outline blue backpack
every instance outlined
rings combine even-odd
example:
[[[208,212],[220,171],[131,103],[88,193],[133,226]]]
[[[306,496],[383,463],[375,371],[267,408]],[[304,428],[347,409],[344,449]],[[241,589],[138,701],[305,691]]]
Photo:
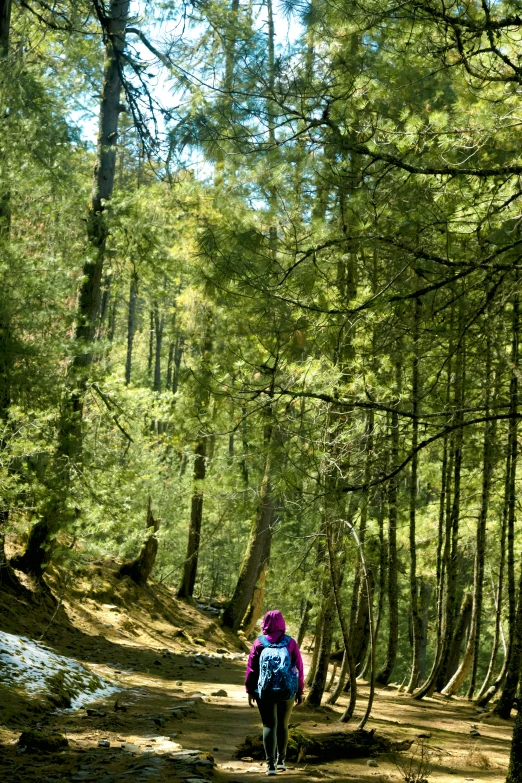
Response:
[[[291,637],[286,635],[276,644],[271,644],[265,635],[259,637],[263,647],[260,657],[260,669],[257,689],[260,698],[268,697],[280,700],[287,700],[294,697],[298,689],[298,672],[296,667],[292,664],[288,648]]]

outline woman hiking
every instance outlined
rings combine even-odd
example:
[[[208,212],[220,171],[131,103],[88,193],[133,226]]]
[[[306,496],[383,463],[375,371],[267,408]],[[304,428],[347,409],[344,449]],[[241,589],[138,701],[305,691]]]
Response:
[[[257,703],[263,724],[263,741],[266,757],[268,775],[275,775],[277,770],[286,771],[285,759],[288,740],[288,726],[294,702],[301,704],[303,699],[304,685],[304,675],[302,658],[296,640],[285,634],[286,624],[281,612],[277,610],[266,612],[262,625],[262,635],[256,639],[251,649],[248,661],[245,682],[249,705],[253,707]]]

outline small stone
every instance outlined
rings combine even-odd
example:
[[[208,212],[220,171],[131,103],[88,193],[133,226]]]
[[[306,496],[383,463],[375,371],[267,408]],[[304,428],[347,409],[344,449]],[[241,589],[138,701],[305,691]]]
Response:
[[[157,658],[154,662],[154,666],[155,665],[161,666],[162,664],[162,662],[158,659]]]
[[[216,652],[220,654],[227,654],[228,652],[229,651],[225,648],[220,647],[222,648],[217,648]]]
[[[480,737],[481,735],[479,731],[475,729],[471,729],[469,733],[471,735],[469,736]]]
[[[214,747],[213,750],[213,752],[215,752],[219,751],[219,748],[218,747]]]
[[[175,682],[176,686],[180,686],[183,685],[183,681],[181,680],[179,680]]]
[[[110,748],[111,747],[110,742],[109,740],[102,740],[98,741],[98,747],[106,748]]]
[[[211,695],[217,697],[228,697],[228,693],[223,689],[219,689],[219,690],[212,692]]]
[[[367,766],[370,767],[378,767],[378,764],[376,760],[374,759],[369,759],[367,762]]]
[[[248,756],[247,757],[243,757],[242,756],[241,761],[250,763],[251,762],[255,761],[254,760],[252,757]]]
[[[422,732],[417,735],[417,738],[422,739],[428,739],[432,736],[430,732]]]

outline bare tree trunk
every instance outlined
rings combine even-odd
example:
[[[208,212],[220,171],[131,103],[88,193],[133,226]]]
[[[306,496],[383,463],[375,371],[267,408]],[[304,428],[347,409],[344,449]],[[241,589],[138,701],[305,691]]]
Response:
[[[169,348],[167,365],[166,384],[166,389],[171,389],[172,384],[173,368],[174,353],[175,347],[175,343],[170,343]]]
[[[212,342],[213,326],[211,313],[207,310],[203,339],[201,347],[201,366],[202,382],[197,388],[195,401],[196,413],[201,422],[195,449],[194,468],[193,476],[194,482],[186,557],[184,564],[182,579],[178,592],[178,598],[192,598],[197,575],[201,530],[203,514],[204,493],[201,483],[205,478],[208,459],[208,446],[210,434],[208,430],[208,419],[210,396],[208,385],[209,370],[212,351]],[[206,419],[207,423],[206,428],[201,421]]]
[[[322,631],[318,651],[317,659],[314,676],[306,701],[307,704],[312,707],[319,707],[326,685],[333,636],[335,615],[335,607],[334,596],[325,578],[324,586],[327,591],[324,599],[323,610],[323,618]]]
[[[370,602],[373,602],[374,581],[372,572],[369,570],[368,577],[371,592],[368,596],[368,586],[365,579],[360,579],[356,616],[353,629],[351,635],[351,652],[356,668],[356,673],[360,672],[364,663],[369,646],[370,636]]]
[[[328,682],[325,688],[325,692],[329,693],[332,689],[335,679],[339,665],[339,661],[334,659],[332,673]]]
[[[412,622],[412,663],[410,679],[406,692],[411,694],[418,684],[420,668],[420,655],[422,636],[422,618],[419,608],[416,556],[416,520],[418,469],[418,457],[417,453],[419,424],[418,420],[420,391],[419,384],[419,329],[421,301],[416,298],[415,303],[413,334],[412,389],[412,447],[413,456],[411,464],[409,526],[410,562],[410,606]]]
[[[470,593],[466,593],[463,598],[461,606],[456,623],[452,639],[450,644],[446,670],[448,679],[452,678],[457,669],[461,653],[463,646],[467,644],[472,615],[473,603],[473,598]]]
[[[53,533],[60,528],[66,511],[71,463],[81,458],[82,444],[81,440],[84,399],[89,377],[89,368],[92,363],[97,321],[100,307],[101,283],[109,231],[106,216],[106,206],[112,196],[114,184],[120,104],[122,59],[129,8],[129,0],[112,0],[105,22],[105,53],[103,81],[100,104],[98,140],[90,206],[87,221],[87,234],[89,249],[83,268],[77,303],[73,343],[73,359],[69,367],[67,392],[61,417],[55,474],[58,480],[56,492],[50,492],[48,504],[41,518],[31,530],[25,552],[17,561],[17,567],[41,577],[46,562],[50,558]]]
[[[11,321],[8,304],[4,294],[0,300],[0,427],[4,432],[0,431],[0,452],[6,448],[6,434],[8,415],[11,402],[11,381],[13,362],[13,351],[11,329]],[[11,196],[7,178],[7,161],[5,153],[0,156],[0,248],[9,242],[11,231]],[[8,561],[5,551],[5,535],[9,518],[9,508],[6,503],[4,508],[0,509],[0,587],[6,587],[18,591],[21,586]],[[7,72],[7,63],[9,52],[10,28],[12,4],[12,0],[0,0],[0,70]],[[0,109],[2,120],[6,123],[5,108],[0,100]]]
[[[154,304],[154,324],[155,340],[154,363],[154,372],[153,391],[161,391],[161,353],[163,337],[163,327],[164,323],[163,316],[160,316],[158,305]]]
[[[421,579],[419,595],[421,609],[422,623],[422,634],[420,646],[419,665],[419,680],[423,682],[426,672],[426,657],[428,637],[429,620],[430,610],[430,603],[432,591],[432,587],[426,579]]]
[[[503,585],[505,561],[505,546],[507,519],[507,507],[504,503],[501,530],[499,574],[497,590],[495,595],[495,587],[492,583],[493,596],[495,604],[495,623],[493,641],[488,669],[481,688],[476,698],[477,703],[481,706],[485,706],[490,699],[494,696],[498,688],[493,690],[490,695],[489,686],[494,672],[497,654],[499,649],[502,630],[501,624],[502,612]],[[505,651],[505,664],[507,660],[507,645]],[[505,666],[500,667],[504,671]],[[502,684],[500,680],[498,687]]]
[[[519,709],[514,724],[510,760],[506,783],[522,783],[522,709]]]
[[[388,597],[389,621],[388,640],[386,658],[383,666],[376,676],[376,682],[381,685],[387,685],[395,665],[398,647],[398,586],[397,545],[398,485],[395,477],[389,482],[388,493]],[[394,409],[391,415],[391,464],[394,466],[398,464],[399,452],[399,418],[397,413]],[[395,368],[397,397],[399,397],[401,389],[401,377],[400,348],[397,348],[399,354]]]
[[[191,598],[193,595],[197,573],[203,510],[204,495],[201,484],[206,475],[206,459],[207,437],[203,435],[198,441],[195,448],[194,469],[193,473],[194,487],[191,504],[191,513],[187,549],[184,563],[182,580],[178,592],[178,598]]]
[[[175,344],[174,353],[174,362],[172,384],[172,390],[173,394],[176,394],[179,385],[180,371],[184,345],[183,338],[180,331],[178,331]]]
[[[377,613],[375,633],[376,640],[378,639],[384,608],[384,603],[386,594],[387,580],[387,548],[384,533],[384,528],[385,498],[382,488],[379,494],[378,517],[379,556],[379,594],[377,608]]]
[[[305,599],[305,605],[303,613],[301,619],[297,636],[297,643],[299,647],[301,647],[306,633],[308,629],[310,611],[312,607],[312,603],[309,599]]]
[[[436,598],[437,626],[435,645],[435,653],[431,670],[426,680],[415,694],[415,699],[421,699],[427,695],[431,696],[434,690],[443,650],[444,642],[443,634],[445,595],[445,583],[450,553],[450,529],[449,525],[451,504],[451,496],[454,452],[453,441],[446,435],[443,440],[443,452],[441,472],[441,490],[439,498],[438,530],[436,564]],[[450,358],[447,367],[446,405],[448,408],[451,400],[452,382],[452,363]],[[450,340],[449,350],[450,356],[452,352],[452,344]]]
[[[241,627],[246,636],[250,636],[262,614],[266,588],[266,584],[269,562],[265,560],[258,580],[256,584],[252,598]]]
[[[340,591],[340,582],[339,563],[334,554],[334,547],[335,543],[333,539],[331,525],[328,525],[326,533],[333,596],[341,629],[345,651],[345,657],[349,674],[350,688],[350,697],[348,705],[341,718],[341,722],[348,722],[352,716],[355,709],[357,697],[357,688],[355,662],[352,653],[348,625],[344,616]]]
[[[518,452],[518,369],[519,347],[519,297],[518,292],[514,295],[513,303],[511,363],[513,368],[510,385],[510,411],[511,417],[509,423],[510,477],[508,500],[507,554],[508,601],[509,640],[513,640],[516,620],[516,599],[514,549],[516,506],[516,476]]]
[[[138,278],[136,272],[134,271],[131,278],[129,297],[128,316],[127,345],[125,376],[125,382],[128,386],[131,380],[132,361],[133,345],[136,328],[136,316],[137,290]]]
[[[449,678],[449,660],[451,652],[456,618],[457,596],[457,569],[461,489],[461,478],[464,427],[460,426],[455,435],[454,455],[453,500],[446,528],[445,556],[446,584],[442,652],[436,679],[436,689],[440,692],[445,686]],[[463,409],[465,377],[465,353],[464,336],[462,336],[457,354],[455,392],[456,423],[461,425],[463,421]],[[459,327],[462,323],[463,317],[462,310],[459,316]],[[451,542],[451,551],[448,557]]]
[[[518,597],[515,616],[515,623],[513,636],[510,642],[510,648],[511,652],[507,660],[508,660],[504,685],[501,696],[494,710],[495,714],[502,718],[507,719],[509,718],[515,700],[520,679],[520,674],[522,662],[522,571],[521,571],[518,589]]]
[[[270,445],[271,435],[265,435],[265,444],[267,451],[264,474],[259,493],[259,498],[255,521],[251,528],[249,540],[234,593],[223,615],[223,624],[235,631],[239,629],[251,600],[258,580],[265,563],[269,558],[275,509],[271,484],[271,464]]]
[[[319,652],[324,621],[324,600],[320,605],[317,617],[314,638],[314,645],[311,664],[310,665],[306,680],[306,684],[308,687],[312,684],[315,674]]]
[[[332,693],[327,700],[326,704],[331,705],[335,704],[341,695],[345,687],[346,677],[348,673],[348,660],[345,652],[342,659],[341,667],[337,684]]]
[[[149,338],[148,351],[147,372],[150,377],[152,370],[154,354],[154,311],[150,309],[149,314]]]
[[[154,566],[158,549],[158,542],[155,534],[156,534],[159,528],[159,522],[153,518],[151,507],[151,498],[149,494],[146,519],[146,528],[152,531],[142,546],[138,555],[133,561],[123,564],[118,573],[119,577],[129,576],[137,584],[141,586],[145,585],[151,573]]]
[[[466,648],[463,658],[457,670],[442,692],[446,695],[455,695],[462,686],[476,659],[480,636],[480,630],[483,595],[486,536],[486,527],[488,514],[493,463],[493,451],[495,435],[494,422],[486,422],[484,433],[483,448],[483,464],[481,505],[477,527],[474,566],[473,607],[470,631]],[[486,416],[489,416],[491,399],[491,331],[488,329],[487,340],[485,377],[486,398],[485,403]]]

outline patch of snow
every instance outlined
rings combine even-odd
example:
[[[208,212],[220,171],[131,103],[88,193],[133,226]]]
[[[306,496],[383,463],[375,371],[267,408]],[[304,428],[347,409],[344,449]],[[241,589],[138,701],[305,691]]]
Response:
[[[0,683],[34,694],[45,694],[54,692],[50,680],[58,674],[63,674],[63,685],[71,697],[71,708],[76,709],[91,702],[110,695],[120,690],[118,686],[102,678],[72,658],[54,653],[45,645],[25,637],[7,633],[0,631]]]

